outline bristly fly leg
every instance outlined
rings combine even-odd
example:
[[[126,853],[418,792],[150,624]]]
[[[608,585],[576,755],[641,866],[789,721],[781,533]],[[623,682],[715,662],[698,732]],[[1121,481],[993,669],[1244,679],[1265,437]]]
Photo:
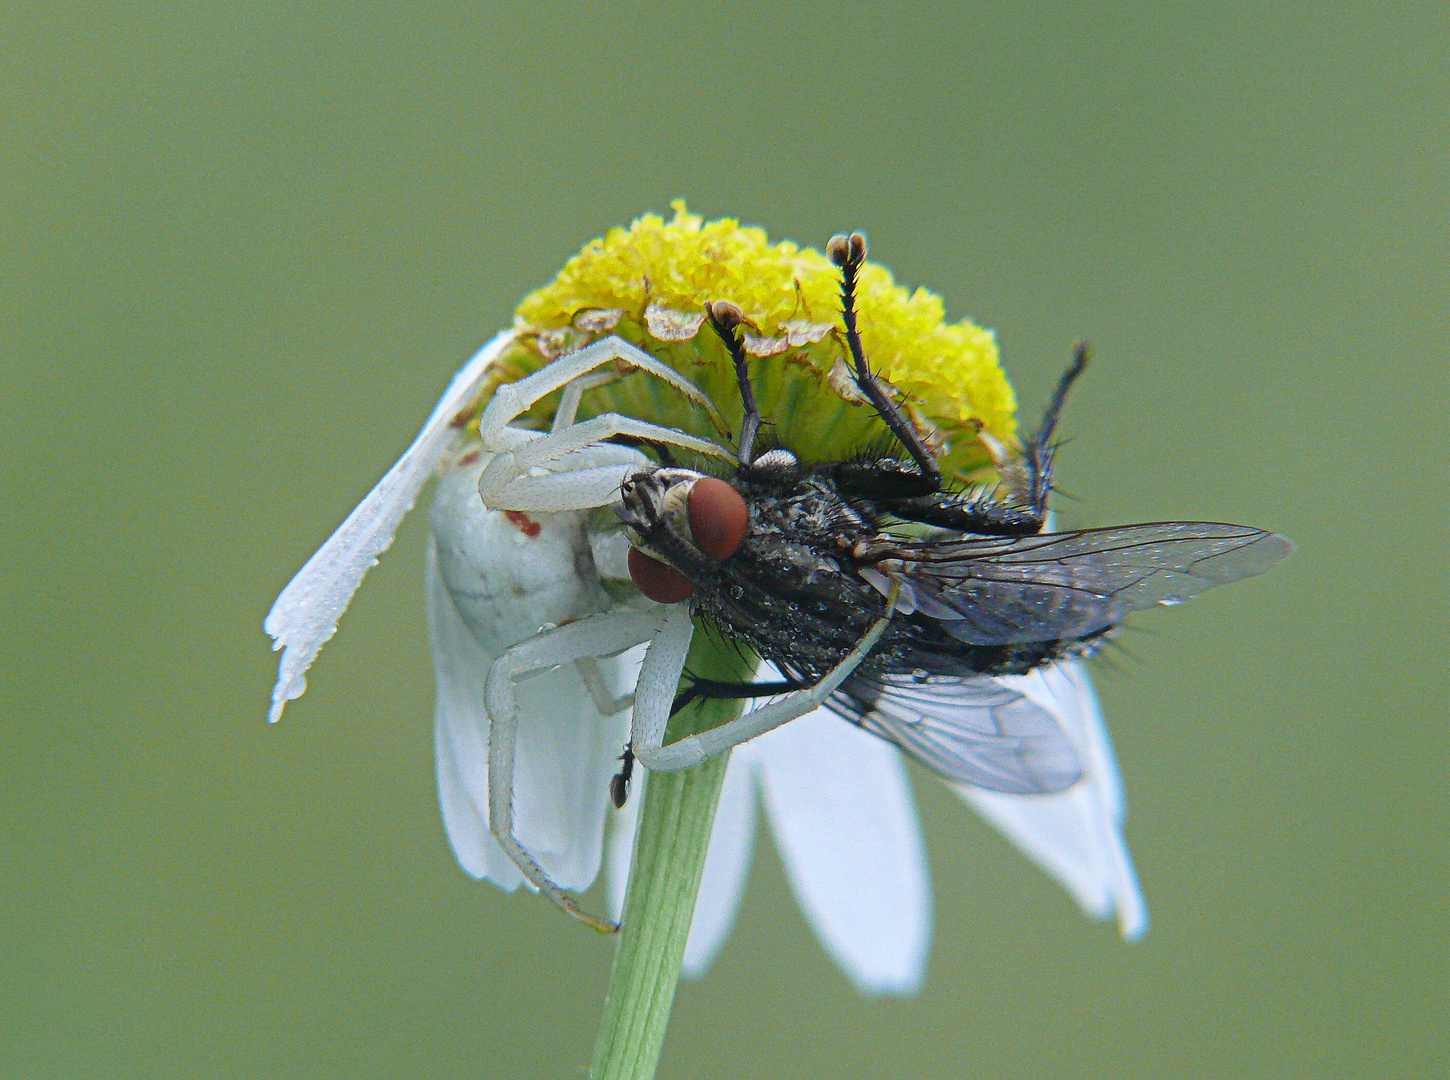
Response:
[[[890,399],[868,367],[857,326],[855,295],[858,273],[867,256],[867,238],[857,231],[847,235],[835,235],[827,242],[826,253],[831,262],[842,270],[841,298],[847,345],[851,354],[857,386],[927,478],[939,485],[942,478],[940,467],[934,455],[926,446],[912,425]]]
[[[1053,439],[1069,391],[1085,369],[1090,358],[1090,349],[1085,341],[1074,343],[1072,359],[1060,379],[1037,432],[1026,441],[1022,454],[1027,474],[1027,498],[1032,509],[1045,521],[1048,497],[1052,489],[1051,478],[1053,463],[1058,445]]]
[[[745,321],[742,309],[731,301],[719,300],[705,303],[704,310],[710,325],[725,346],[734,364],[744,413],[738,444],[738,460],[743,467],[753,463],[753,447],[761,422],[761,415],[755,400],[747,366],[747,358],[738,328]]]
[[[616,809],[623,809],[627,802],[629,793],[629,785],[632,778],[635,761],[632,745],[627,742],[619,759],[621,763],[620,771],[611,779],[609,789],[611,800]]]
[[[1026,439],[1018,455],[982,431],[978,434],[1000,474],[1007,499],[993,493],[939,491],[875,500],[884,510],[902,519],[969,533],[1006,536],[1035,535],[1045,527],[1056,450],[1055,433],[1068,392],[1086,367],[1090,354],[1085,342],[1074,345],[1073,357],[1056,388],[1037,431]],[[856,465],[852,471],[837,478],[843,490],[859,488],[861,497],[870,497],[870,484],[894,477],[892,465]],[[869,475],[874,468],[880,475]]]
[[[726,682],[692,677],[687,675],[691,684],[676,696],[671,706],[671,717],[696,700],[749,699],[774,696],[808,688],[811,684],[797,680],[779,680],[759,682]]]

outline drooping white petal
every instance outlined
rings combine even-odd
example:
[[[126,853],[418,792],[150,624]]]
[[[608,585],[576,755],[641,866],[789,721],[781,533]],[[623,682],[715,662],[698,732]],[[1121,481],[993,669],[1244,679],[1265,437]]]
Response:
[[[756,831],[757,766],[750,743],[734,749],[723,782],[681,970],[686,977],[697,978],[703,975],[723,945],[732,928],[748,876]],[[622,917],[638,820],[649,773],[638,771],[629,801],[614,819],[607,847],[607,881],[609,910],[616,922]]]
[[[820,709],[757,739],[751,746],[758,757],[772,830],[799,903],[828,951],[862,992],[907,994],[920,987],[931,933],[931,896],[925,853],[914,801],[901,757],[893,747]]]
[[[483,683],[494,657],[484,650],[463,623],[442,581],[434,542],[429,545],[426,570],[426,600],[435,671],[435,750],[439,797],[446,834],[461,866],[473,878],[490,880],[506,892],[515,890],[524,878],[489,831],[487,749],[489,720],[483,706]]]
[[[488,368],[514,338],[510,331],[494,337],[456,374],[412,444],[283,590],[265,619],[264,627],[282,653],[268,720],[277,722],[287,701],[300,696],[305,689],[305,673],[325,642],[332,636],[341,615],[364,576],[390,544],[402,518],[412,506],[423,484],[441,461],[456,434],[449,421],[479,392]]]
[[[1121,782],[1111,744],[1086,667],[1080,660],[1070,660],[1043,667],[1023,676],[1004,677],[999,681],[1020,691],[1055,716],[1077,745],[1085,768],[1084,780],[1066,791],[1051,795],[1008,795],[958,785],[957,791],[1032,860],[1060,882],[1087,913],[1099,919],[1116,915],[1123,938],[1132,941],[1142,936],[1148,925],[1147,911],[1122,832],[1124,805]]]
[[[514,796],[516,837],[561,888],[583,892],[593,883],[601,864],[604,824],[610,782],[626,734],[621,717],[601,717],[575,669],[571,665],[534,678],[517,687],[521,714]]]
[[[483,821],[488,821],[487,726],[482,690],[492,660],[545,625],[565,623],[607,608],[610,602],[590,564],[585,514],[568,512],[524,518],[485,508],[475,488],[487,454],[468,455],[440,479],[431,517],[438,572],[446,597],[476,649],[477,677],[467,686],[468,704],[456,713],[465,722],[444,725],[448,737],[438,745],[451,750],[454,771]],[[513,798],[516,836],[555,882],[569,890],[586,890],[599,871],[609,781],[624,737],[625,713],[603,718],[575,667],[569,665],[528,678],[517,686],[518,729]],[[605,681],[618,685],[623,658],[598,661]],[[446,779],[440,762],[440,785]]]

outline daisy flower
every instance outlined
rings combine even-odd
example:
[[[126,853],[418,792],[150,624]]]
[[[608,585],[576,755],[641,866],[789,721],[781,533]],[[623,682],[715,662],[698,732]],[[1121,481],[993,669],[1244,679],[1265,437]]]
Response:
[[[575,893],[589,889],[607,860],[609,902],[620,918],[644,793],[688,774],[656,773],[618,813],[609,804],[642,657],[614,638],[575,663],[543,663],[508,696],[514,714],[506,730],[490,714],[490,668],[508,652],[605,613],[648,629],[627,644],[663,635],[661,609],[632,584],[629,543],[606,504],[649,446],[714,454],[743,418],[731,357],[705,324],[705,303],[726,297],[744,311],[743,345],[769,440],[806,461],[843,460],[890,435],[853,385],[837,328],[839,275],[825,257],[727,220],[706,223],[677,203],[672,221],[648,215],[587,245],[551,283],[523,300],[511,329],[495,337],[457,374],[411,446],[280,595],[264,625],[282,654],[270,719],[304,691],[305,675],[354,592],[431,476],[438,478],[426,570],[426,597],[437,683],[435,733],[439,795],[446,832],[462,869],[507,891],[542,881]],[[683,955],[686,973],[702,973],[726,938],[745,884],[761,805],[807,919],[850,979],[866,993],[909,993],[921,983],[931,931],[930,879],[910,782],[896,747],[819,709],[695,769],[710,790],[706,810],[678,820],[671,835],[709,837],[690,872],[703,879]],[[1009,794],[957,783],[958,793],[1097,918],[1116,917],[1124,938],[1141,936],[1148,920],[1122,834],[1123,794],[1111,746],[1083,661],[1069,658],[988,684],[982,708],[1031,710],[1066,733],[1082,778],[1056,794]],[[1015,398],[1000,369],[993,334],[967,321],[947,323],[938,296],[897,286],[885,269],[866,262],[856,290],[862,337],[872,364],[953,483],[990,485],[998,479],[992,448],[1016,446]],[[688,671],[735,682],[753,676],[760,662],[728,641],[696,634]],[[490,743],[511,739],[511,793],[490,791]],[[527,857],[506,851],[489,827],[500,812],[512,814],[512,834]],[[607,442],[573,445],[570,433],[622,418]],[[560,489],[614,493],[556,507]],[[479,491],[507,491],[506,511],[487,507]],[[605,361],[579,366],[593,348]]]

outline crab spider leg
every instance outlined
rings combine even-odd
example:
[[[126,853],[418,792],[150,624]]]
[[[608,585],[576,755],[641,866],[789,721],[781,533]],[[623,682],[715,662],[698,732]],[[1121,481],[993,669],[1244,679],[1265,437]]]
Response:
[[[583,911],[575,900],[555,883],[515,837],[513,823],[513,786],[519,721],[513,683],[520,677],[573,661],[612,656],[650,639],[660,629],[661,613],[656,611],[617,611],[601,613],[546,631],[517,644],[492,664],[485,685],[485,706],[490,719],[488,762],[490,828],[499,843],[527,880],[562,909],[600,932],[616,931],[615,924]]]
[[[628,477],[639,471],[640,465],[635,463],[630,465],[583,469],[551,475],[517,477],[497,495],[491,494],[482,501],[489,509],[535,513],[549,513],[584,509],[607,505],[616,499],[621,485]]]
[[[575,379],[564,387],[551,427],[551,433],[556,433],[574,424],[579,403],[584,392],[612,383],[621,377],[619,372],[612,371],[592,373]]]
[[[535,485],[540,491],[548,489],[555,478],[529,476],[530,470],[555,461],[569,454],[620,435],[673,445],[703,454],[733,460],[734,454],[710,442],[669,428],[610,413],[568,427],[532,441],[517,449],[498,453],[485,468],[479,480],[479,495],[491,509],[551,511],[599,506],[612,501],[619,484],[633,469],[621,472],[615,482],[590,495],[595,485],[584,485],[580,478],[601,470],[579,470],[559,474],[557,485],[566,485],[573,494],[570,498],[591,500],[548,503],[533,501],[528,507],[509,502],[508,489],[518,481],[527,480],[525,487],[533,497]]]
[[[656,748],[660,745],[684,668],[693,633],[693,623],[686,602],[668,606],[664,621],[645,654],[636,685],[634,710],[631,722],[631,747],[646,739]]]
[[[486,447],[495,449],[498,434],[542,398],[606,363],[618,360],[654,375],[674,387],[689,400],[705,409],[717,431],[727,439],[730,430],[715,406],[704,392],[673,369],[617,336],[612,336],[559,358],[520,380],[499,386],[481,416],[479,430],[480,436]]]
[[[591,657],[575,660],[575,666],[585,686],[601,715],[611,716],[632,705],[635,697],[633,692],[615,696],[609,689],[604,681],[596,659]]]
[[[632,724],[630,745],[637,760],[648,769],[659,771],[678,771],[691,768],[750,739],[754,738],[818,708],[859,665],[875,646],[886,630],[900,590],[900,583],[893,586],[885,614],[874,622],[852,651],[813,687],[798,691],[722,725],[663,746],[662,740],[668,720],[674,682],[664,697],[646,694],[645,673],[642,669]],[[672,622],[687,605],[679,604],[673,608],[654,644],[659,644],[671,632]]]

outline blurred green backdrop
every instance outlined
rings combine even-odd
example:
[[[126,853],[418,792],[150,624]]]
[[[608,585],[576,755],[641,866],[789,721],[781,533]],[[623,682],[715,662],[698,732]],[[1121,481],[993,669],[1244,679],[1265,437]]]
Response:
[[[0,295],[5,744],[0,760],[0,1074],[9,1077],[546,1077],[583,1075],[612,949],[540,901],[471,884],[454,865],[437,818],[431,757],[431,683],[421,600],[423,517],[415,517],[362,591],[282,725],[263,723],[275,666],[259,624],[276,591],[406,444],[452,370],[588,238],[681,195],[706,216],[735,215],[807,244],[848,226],[870,230],[874,257],[999,333],[1009,373],[1035,412],[1079,334],[1096,344],[1099,361],[1068,410],[1063,520],[1080,525],[1180,517],[1243,521],[1287,532],[1302,550],[1269,576],[1138,622],[1125,667],[1098,671],[1132,802],[1129,831],[1155,924],[1140,946],[1123,946],[926,776],[916,774],[934,872],[938,929],[925,992],[908,1002],[859,999],[810,937],[766,842],[735,934],[707,980],[681,988],[662,1076],[1412,1077],[1444,1075],[1446,1048],[1446,90],[1442,5],[974,4],[950,11],[889,5],[548,4],[5,5]]]

